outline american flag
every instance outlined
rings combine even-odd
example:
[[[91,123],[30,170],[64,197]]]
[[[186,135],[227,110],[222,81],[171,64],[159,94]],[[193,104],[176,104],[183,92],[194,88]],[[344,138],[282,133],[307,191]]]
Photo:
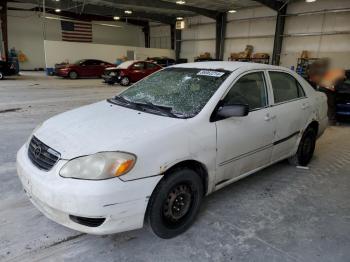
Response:
[[[67,21],[61,21],[62,39],[62,41],[83,42],[92,42],[92,25],[88,23],[83,23]]]

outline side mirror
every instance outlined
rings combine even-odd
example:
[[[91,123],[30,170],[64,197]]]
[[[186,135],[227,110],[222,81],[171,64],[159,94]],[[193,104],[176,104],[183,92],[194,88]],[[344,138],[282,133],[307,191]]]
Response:
[[[245,104],[238,104],[234,105],[228,105],[219,107],[216,114],[216,120],[220,120],[232,117],[240,117],[247,116],[249,112],[249,105]]]

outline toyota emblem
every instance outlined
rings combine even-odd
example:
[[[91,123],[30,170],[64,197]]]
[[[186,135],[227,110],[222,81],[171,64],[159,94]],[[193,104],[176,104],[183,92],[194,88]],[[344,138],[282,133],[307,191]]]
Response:
[[[34,157],[37,158],[40,156],[41,152],[41,150],[42,150],[40,146],[39,146],[35,148],[34,153]]]

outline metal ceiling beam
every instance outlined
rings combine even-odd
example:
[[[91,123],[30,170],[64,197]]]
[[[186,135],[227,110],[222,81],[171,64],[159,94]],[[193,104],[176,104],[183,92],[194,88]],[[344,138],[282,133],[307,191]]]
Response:
[[[85,5],[79,4],[73,7],[70,1],[61,1],[59,2],[47,1],[46,8],[50,9],[54,9],[59,8],[63,11],[60,13],[67,12],[75,13],[74,11],[81,15],[83,14],[103,16],[112,19],[114,15],[129,19],[147,19],[167,24],[172,24],[176,22],[176,17],[164,15],[144,12],[133,11],[132,15],[127,15],[123,12],[126,10],[117,8],[98,5],[88,4]],[[29,3],[38,5],[38,0],[14,0],[17,2],[25,3]]]
[[[277,11],[283,7],[285,3],[283,1],[271,0],[253,0],[272,9],[276,11]]]
[[[104,0],[107,2],[114,4],[119,4],[131,6],[144,7],[150,7],[158,9],[166,9],[184,11],[188,11],[214,19],[218,16],[219,12],[203,8],[193,6],[185,5],[180,5],[172,2],[157,0]]]
[[[111,7],[106,7],[97,5],[87,4],[89,5],[85,5],[84,10],[83,12],[89,14],[95,14],[112,17],[114,16],[118,16],[126,18],[136,19],[139,18],[143,19],[147,19],[164,23],[165,24],[171,24],[175,23],[177,17],[158,14],[145,12],[133,11],[133,13],[129,15],[124,14],[124,9],[115,8]]]

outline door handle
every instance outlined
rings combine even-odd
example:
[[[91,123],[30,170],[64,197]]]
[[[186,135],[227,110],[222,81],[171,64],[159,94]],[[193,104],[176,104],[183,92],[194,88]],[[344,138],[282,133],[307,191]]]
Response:
[[[309,108],[309,103],[303,103],[302,105],[302,109],[306,109]]]
[[[276,118],[276,115],[271,115],[268,113],[267,113],[264,118],[265,121],[269,121]]]

